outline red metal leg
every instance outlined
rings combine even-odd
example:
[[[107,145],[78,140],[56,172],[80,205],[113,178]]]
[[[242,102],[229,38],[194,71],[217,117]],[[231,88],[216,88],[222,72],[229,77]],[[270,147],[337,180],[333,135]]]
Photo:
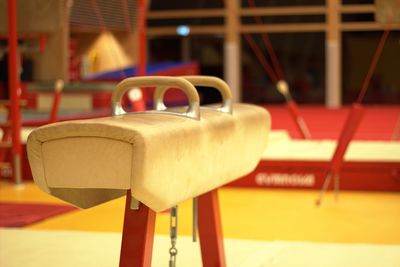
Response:
[[[290,100],[286,103],[290,113],[297,127],[302,135],[304,139],[311,139],[311,134],[304,119],[301,115],[298,107],[295,101],[294,100]]]
[[[119,267],[150,267],[151,265],[153,242],[154,238],[155,214],[156,213],[143,204],[140,205],[138,210],[133,210],[130,208],[131,198],[131,194],[128,190],[126,201],[124,223],[120,259]]]
[[[223,241],[223,237],[222,230],[219,207],[217,190],[211,191],[198,197],[198,227],[201,250],[203,266],[206,267],[225,267],[226,265]]]
[[[11,101],[11,110],[10,108],[12,127],[11,125],[12,141],[13,169],[13,174],[15,182],[18,184],[22,182],[21,171],[21,156],[22,152],[21,137],[21,126],[20,103],[20,92],[19,67],[18,46],[17,23],[17,1],[13,0],[8,0],[8,49],[9,55],[8,62],[9,76],[8,74],[9,82],[9,93]]]
[[[59,107],[60,102],[61,98],[61,91],[57,90],[56,90],[53,95],[53,102],[51,112],[49,118],[49,123],[52,123],[57,121],[57,118]]]
[[[356,132],[365,112],[364,108],[359,104],[355,103],[350,110],[346,120],[340,136],[333,156],[330,165],[330,171],[335,172],[337,175],[340,170],[343,163],[344,156],[352,139],[353,139],[355,132]]]

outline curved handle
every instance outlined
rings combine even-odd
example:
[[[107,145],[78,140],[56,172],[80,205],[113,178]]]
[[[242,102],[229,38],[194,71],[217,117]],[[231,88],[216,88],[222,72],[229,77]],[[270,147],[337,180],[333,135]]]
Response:
[[[116,115],[122,115],[127,113],[123,108],[121,103],[123,95],[129,90],[135,87],[156,87],[155,93],[160,89],[169,88],[173,87],[178,88],[184,92],[188,98],[189,105],[186,112],[182,113],[172,112],[160,112],[166,114],[177,115],[189,117],[199,120],[200,118],[200,110],[199,112],[200,102],[199,97],[197,92],[194,86],[188,81],[182,78],[177,77],[155,76],[151,76],[147,77],[136,77],[128,78],[120,82],[116,87],[113,92],[112,96],[113,114]],[[156,111],[161,111],[161,109],[156,109]]]
[[[218,111],[226,113],[232,114],[232,96],[231,91],[229,87],[226,82],[219,78],[211,76],[179,76],[188,81],[195,86],[205,86],[215,88],[221,93],[222,97],[222,103],[221,107],[217,108]],[[155,91],[154,100],[154,105],[155,109],[160,110],[164,110],[166,108],[162,99],[165,93],[168,89],[167,87],[160,87]],[[202,108],[208,108],[207,106]]]

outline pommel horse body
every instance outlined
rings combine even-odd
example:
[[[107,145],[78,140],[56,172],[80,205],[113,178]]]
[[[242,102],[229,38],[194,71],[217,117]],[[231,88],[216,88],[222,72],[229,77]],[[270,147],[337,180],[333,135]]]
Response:
[[[232,104],[231,92],[227,84],[218,78],[202,76],[160,77],[130,77],[119,83],[113,93],[112,99],[114,116],[102,118],[70,121],[51,124],[38,128],[31,133],[27,143],[29,160],[35,183],[44,191],[81,208],[89,208],[127,194],[120,261],[120,266],[151,266],[152,247],[154,234],[155,212],[166,210],[187,199],[198,197],[198,224],[203,266],[225,266],[225,260],[217,194],[217,188],[249,173],[256,167],[266,147],[270,125],[270,117],[266,110],[257,106],[242,104]],[[155,87],[153,111],[127,113],[122,107],[121,100],[124,93],[133,88]],[[223,97],[223,103],[219,106],[200,107],[199,96],[194,86],[204,86],[217,88]],[[188,106],[168,109],[163,104],[163,97],[168,88],[179,88],[188,96]]]

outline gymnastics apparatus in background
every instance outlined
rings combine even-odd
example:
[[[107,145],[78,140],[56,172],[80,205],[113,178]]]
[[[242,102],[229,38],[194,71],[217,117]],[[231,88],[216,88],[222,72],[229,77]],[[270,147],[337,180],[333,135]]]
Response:
[[[276,181],[276,187],[321,188],[321,192],[316,202],[317,207],[321,204],[324,194],[328,188],[333,177],[334,179],[335,200],[338,200],[339,186],[339,176],[343,166],[346,152],[351,152],[347,160],[354,160],[354,165],[350,164],[350,169],[353,167],[352,182],[345,185],[346,189],[357,190],[357,182],[361,190],[379,190],[400,191],[400,143],[395,141],[389,142],[365,142],[361,145],[356,144],[348,151],[350,143],[364,115],[364,110],[362,102],[390,31],[390,26],[394,16],[394,11],[388,20],[356,102],[352,105],[336,145],[315,141],[309,141],[311,134],[295,102],[291,97],[288,84],[285,80],[283,72],[269,38],[267,34],[262,34],[262,41],[271,59],[273,67],[269,64],[264,55],[250,34],[244,35],[246,41],[256,55],[260,63],[277,89],[285,98],[290,113],[305,141],[291,142],[276,144],[274,149],[268,148],[258,168],[250,175],[231,184],[237,186],[273,186]],[[319,147],[323,147],[333,155],[321,155],[320,151],[313,157],[309,150],[319,149]],[[372,158],[366,158],[355,150],[368,148],[366,154],[371,153]],[[364,179],[372,177],[373,181],[367,181],[354,177],[357,170]],[[374,175],[378,169],[382,175],[380,182]],[[257,24],[263,24],[261,17],[255,16]],[[254,0],[248,0],[249,7],[255,7]],[[301,155],[293,158],[293,153]],[[289,146],[295,146],[292,152]],[[287,151],[287,155],[283,155],[282,151]],[[393,135],[397,132],[396,125]],[[397,7],[400,1],[396,1]],[[297,150],[302,147],[303,151]],[[301,154],[305,156],[303,160]]]
[[[118,84],[113,94],[113,116],[95,119],[66,121],[47,125],[34,130],[28,138],[28,155],[35,183],[44,191],[63,200],[82,208],[89,208],[127,194],[120,262],[120,266],[151,266],[152,249],[154,234],[155,212],[171,209],[171,233],[170,266],[174,267],[176,262],[177,204],[187,199],[198,198],[198,214],[193,217],[197,220],[203,267],[226,266],[217,194],[217,188],[252,171],[256,166],[266,147],[270,128],[270,116],[264,108],[245,104],[233,104],[230,89],[224,81],[216,77],[198,76],[169,77],[155,76],[127,78]],[[148,111],[127,113],[122,106],[122,97],[130,88],[156,87],[154,98],[154,109]],[[204,86],[216,88],[220,91],[223,100],[221,105],[201,106],[195,86]],[[188,97],[188,106],[166,109],[163,100],[165,92],[171,88],[180,88]],[[194,236],[196,236],[197,221],[194,221]]]
[[[275,85],[278,92],[284,96],[288,110],[301,134],[304,139],[311,139],[311,134],[305,121],[300,112],[298,107],[296,103],[291,96],[289,86],[285,78],[283,70],[281,66],[274,50],[268,34],[261,34],[262,40],[265,47],[272,62],[272,66],[268,62],[266,58],[254,39],[250,34],[244,34],[245,39],[248,44],[251,48],[268,76]],[[256,23],[262,26],[263,22],[261,16],[255,16]],[[249,7],[256,7],[254,0],[247,0]]]

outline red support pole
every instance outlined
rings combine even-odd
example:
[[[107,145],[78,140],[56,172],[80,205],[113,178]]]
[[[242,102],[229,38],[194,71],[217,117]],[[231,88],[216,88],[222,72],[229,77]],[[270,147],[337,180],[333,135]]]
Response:
[[[351,108],[346,120],[340,136],[333,156],[330,165],[330,171],[335,174],[338,174],[342,165],[344,158],[344,156],[351,141],[352,140],[364,114],[364,109],[359,103],[354,103]]]
[[[329,186],[331,180],[334,179],[334,183],[335,199],[338,200],[339,186],[339,175],[341,168],[343,164],[345,154],[350,143],[353,138],[356,131],[361,121],[364,114],[364,110],[362,106],[358,103],[354,103],[348,115],[343,128],[340,136],[333,156],[330,162],[328,172],[321,190],[319,198],[315,201],[317,206],[321,205],[322,199],[325,193]]]
[[[147,26],[146,23],[147,9],[146,4],[147,6],[146,0],[139,0],[138,3],[138,30],[139,34],[138,39],[139,39],[138,54],[138,75],[136,76],[142,76],[146,75],[147,52],[146,45]]]
[[[53,103],[49,119],[49,123],[53,123],[57,121],[57,117],[60,103],[61,99],[61,95],[64,85],[64,84],[63,80],[59,79],[55,81],[55,87],[53,95]]]
[[[303,139],[311,139],[311,134],[303,118],[300,114],[300,112],[297,105],[294,100],[288,100],[287,103],[286,103],[290,113],[298,129],[302,135],[303,137]]]
[[[226,265],[223,241],[223,237],[222,230],[217,190],[213,190],[198,197],[198,227],[200,244],[203,264],[204,267],[225,267]]]
[[[13,176],[16,183],[22,183],[21,170],[21,138],[20,134],[21,132],[20,103],[20,97],[21,91],[18,70],[19,69],[18,62],[18,52],[17,48],[18,44],[17,35],[17,19],[16,0],[8,0],[8,46],[9,56],[8,60],[9,80],[9,94],[11,98],[11,110],[10,108],[12,125],[12,153],[14,162],[13,163]]]
[[[250,47],[253,51],[260,63],[269,77],[271,81],[275,84],[277,83],[279,79],[271,66],[266,59],[263,53],[259,47],[258,46],[253,37],[249,34],[244,34],[245,39]]]
[[[397,120],[392,134],[392,138],[390,139],[395,140],[399,140],[400,138],[400,115]]]
[[[147,56],[147,25],[146,21],[147,17],[147,0],[139,0],[138,3],[137,26],[138,24],[138,61],[137,76],[146,76]],[[141,109],[146,110],[146,98],[147,100],[146,90],[142,90],[142,95],[141,99],[135,102],[139,101],[143,103],[132,103],[135,108],[136,106],[136,111],[143,111]]]
[[[268,33],[262,33],[261,35],[263,43],[267,50],[272,62],[276,75],[279,80],[285,80],[285,77],[281,66],[274,50],[270,39]],[[256,23],[259,25],[263,25],[263,21],[261,17],[259,16],[255,16]],[[253,0],[247,0],[249,7],[255,8],[256,6],[255,1]]]
[[[61,92],[59,91],[55,91],[53,95],[53,102],[51,110],[49,119],[49,123],[53,123],[57,121],[57,118],[59,106],[61,98]]]
[[[151,266],[153,242],[154,238],[155,220],[156,216],[155,212],[150,209],[145,205],[140,203],[139,209],[135,210],[131,209],[131,193],[129,189],[127,193],[124,222],[119,267],[147,267]]]

